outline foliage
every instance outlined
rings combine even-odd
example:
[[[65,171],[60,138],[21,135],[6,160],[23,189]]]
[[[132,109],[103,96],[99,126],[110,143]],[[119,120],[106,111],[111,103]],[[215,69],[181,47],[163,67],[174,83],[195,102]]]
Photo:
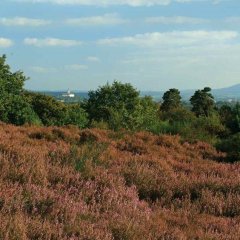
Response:
[[[75,127],[42,127],[30,126],[18,127],[1,123],[0,129],[0,239],[94,239],[98,240],[125,239],[153,240],[158,239],[238,239],[240,234],[240,206],[239,177],[240,165],[236,163],[230,164],[216,162],[225,157],[211,146],[202,142],[189,143],[181,140],[179,136],[155,135],[146,132],[130,133],[125,131],[119,132],[95,129],[80,130]]]
[[[171,123],[177,122],[186,123],[190,123],[196,120],[196,116],[190,111],[187,109],[183,107],[178,107],[180,108],[175,108],[166,112],[160,112],[160,118],[165,121],[167,120]]]
[[[237,103],[233,109],[233,122],[232,131],[235,133],[240,132],[240,103]]]
[[[135,89],[129,84],[123,84],[119,82],[115,81],[112,85],[107,84],[99,88],[95,91],[89,91],[89,98],[86,104],[86,109],[89,115],[90,120],[98,120],[96,121],[104,120],[108,121],[108,119],[113,108],[114,110],[121,109],[125,109],[129,113],[135,109],[135,105],[139,100],[139,92]]]
[[[240,161],[240,133],[236,133],[238,134],[233,135],[226,139],[221,141],[217,146],[219,150],[226,152],[228,154],[227,159],[230,162]]]
[[[86,112],[83,109],[80,104],[70,104],[68,105],[67,106],[67,115],[66,120],[64,124],[66,125],[70,125],[69,124],[78,126],[79,128],[83,128],[87,126],[88,122],[88,116]]]
[[[238,102],[235,106],[231,107],[227,105],[224,105],[220,107],[219,112],[221,119],[222,124],[226,126],[226,128],[228,128],[230,132],[234,134],[239,132],[240,130],[240,105]]]
[[[1,114],[2,117],[5,122],[11,123],[16,125],[31,124],[41,125],[41,121],[37,115],[33,110],[31,105],[27,102],[27,100],[24,96],[18,95],[13,95],[9,94],[7,98],[4,99],[4,110]]]
[[[159,105],[155,102],[153,101],[152,97],[147,96],[142,98],[141,97],[139,110],[140,110],[139,114],[141,117],[141,123],[139,127],[139,129],[144,130],[151,130],[159,121],[158,112],[159,114]]]
[[[15,72],[11,72],[10,67],[6,62],[6,57],[4,54],[0,59],[0,120],[18,125],[21,125],[25,123],[34,123],[39,122],[30,105],[26,101],[26,100],[22,95],[24,82],[28,79],[23,75],[23,73],[19,71]]]
[[[147,129],[157,118],[158,105],[149,97],[141,98],[140,99],[139,92],[135,89],[129,84],[123,84],[116,81],[111,85],[108,84],[99,88],[98,90],[89,92],[89,99],[85,104],[85,108],[88,114],[91,121],[106,122],[111,129],[118,130],[124,128],[132,130],[143,129]]]
[[[192,110],[196,115],[197,116],[203,116],[207,117],[211,115],[214,111],[215,104],[213,95],[210,93],[212,88],[206,87],[202,90],[197,90],[193,96],[191,97],[190,101],[193,107]]]
[[[4,54],[1,58],[0,56],[0,96],[1,98],[9,94],[19,95],[23,90],[24,83],[27,79],[21,71],[13,72],[11,72],[10,67],[7,63],[6,65],[6,57]]]
[[[178,89],[169,89],[168,91],[164,93],[163,98],[163,102],[161,106],[161,110],[164,112],[165,112],[180,108],[181,106],[181,98],[180,93]]]
[[[59,102],[52,97],[41,94],[28,92],[26,95],[28,98],[28,100],[32,106],[34,111],[35,111],[41,120],[43,124],[47,126],[54,125],[59,126],[64,124],[65,122],[66,117],[67,113],[67,109],[65,105],[63,103]]]

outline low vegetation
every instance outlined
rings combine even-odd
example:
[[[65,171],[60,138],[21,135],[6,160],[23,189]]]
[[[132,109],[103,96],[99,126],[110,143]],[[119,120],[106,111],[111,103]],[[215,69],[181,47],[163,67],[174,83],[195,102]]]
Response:
[[[220,163],[226,154],[218,152],[210,145],[203,142],[190,143],[177,136],[161,135],[157,136],[146,132],[132,133],[124,130],[116,132],[108,130],[91,129],[81,130],[75,127],[18,127],[1,123],[0,131],[0,239],[16,239],[20,240],[31,239],[130,239],[142,240],[149,239],[239,239],[240,231],[240,164]]]

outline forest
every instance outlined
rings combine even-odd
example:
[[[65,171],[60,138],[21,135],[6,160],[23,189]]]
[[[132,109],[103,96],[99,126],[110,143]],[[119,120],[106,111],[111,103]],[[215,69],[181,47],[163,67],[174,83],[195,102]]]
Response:
[[[65,104],[45,95],[24,90],[24,84],[27,79],[22,71],[12,72],[6,61],[6,56],[1,56],[0,61],[0,227],[0,240],[56,240],[60,239],[83,240],[190,240],[194,239],[239,240],[240,233],[240,104],[217,107],[210,88],[206,87],[195,92],[187,106],[182,102],[179,90],[170,88],[164,95],[161,103],[156,102],[150,97],[140,97],[139,91],[131,85],[116,81],[112,84],[107,84],[89,92],[89,99],[76,104]]]

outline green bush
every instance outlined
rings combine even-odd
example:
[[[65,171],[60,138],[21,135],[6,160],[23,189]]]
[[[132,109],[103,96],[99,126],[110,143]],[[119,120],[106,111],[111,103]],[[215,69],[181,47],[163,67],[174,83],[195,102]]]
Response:
[[[80,104],[69,104],[71,105],[67,105],[67,114],[66,119],[64,124],[69,124],[78,126],[80,128],[85,128],[87,126],[88,122],[88,116],[84,109],[82,108],[81,108]]]
[[[1,120],[6,121],[4,122],[15,124],[15,125],[32,124],[37,125],[41,125],[41,121],[37,115],[33,110],[31,106],[23,96],[17,95],[8,95],[8,98],[5,98],[0,111],[1,113]]]
[[[222,140],[219,144],[218,142],[217,148],[222,151],[227,153],[227,160],[230,162],[240,161],[240,133],[237,133],[237,134],[230,136],[228,139],[224,140]]]
[[[44,125],[49,126],[54,125],[58,126],[62,126],[66,122],[67,112],[67,108],[65,104],[60,102],[59,102],[52,97],[41,94],[27,92],[29,93],[25,93],[29,103],[31,104],[33,109],[39,117]]]

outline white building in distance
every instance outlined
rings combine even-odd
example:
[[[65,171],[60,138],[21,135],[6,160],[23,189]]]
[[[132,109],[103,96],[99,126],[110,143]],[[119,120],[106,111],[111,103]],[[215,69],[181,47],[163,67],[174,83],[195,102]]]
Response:
[[[62,94],[62,97],[66,97],[65,98],[67,97],[69,98],[73,98],[76,96],[74,95],[76,94],[72,93],[71,92],[68,88],[68,91],[67,92]]]

